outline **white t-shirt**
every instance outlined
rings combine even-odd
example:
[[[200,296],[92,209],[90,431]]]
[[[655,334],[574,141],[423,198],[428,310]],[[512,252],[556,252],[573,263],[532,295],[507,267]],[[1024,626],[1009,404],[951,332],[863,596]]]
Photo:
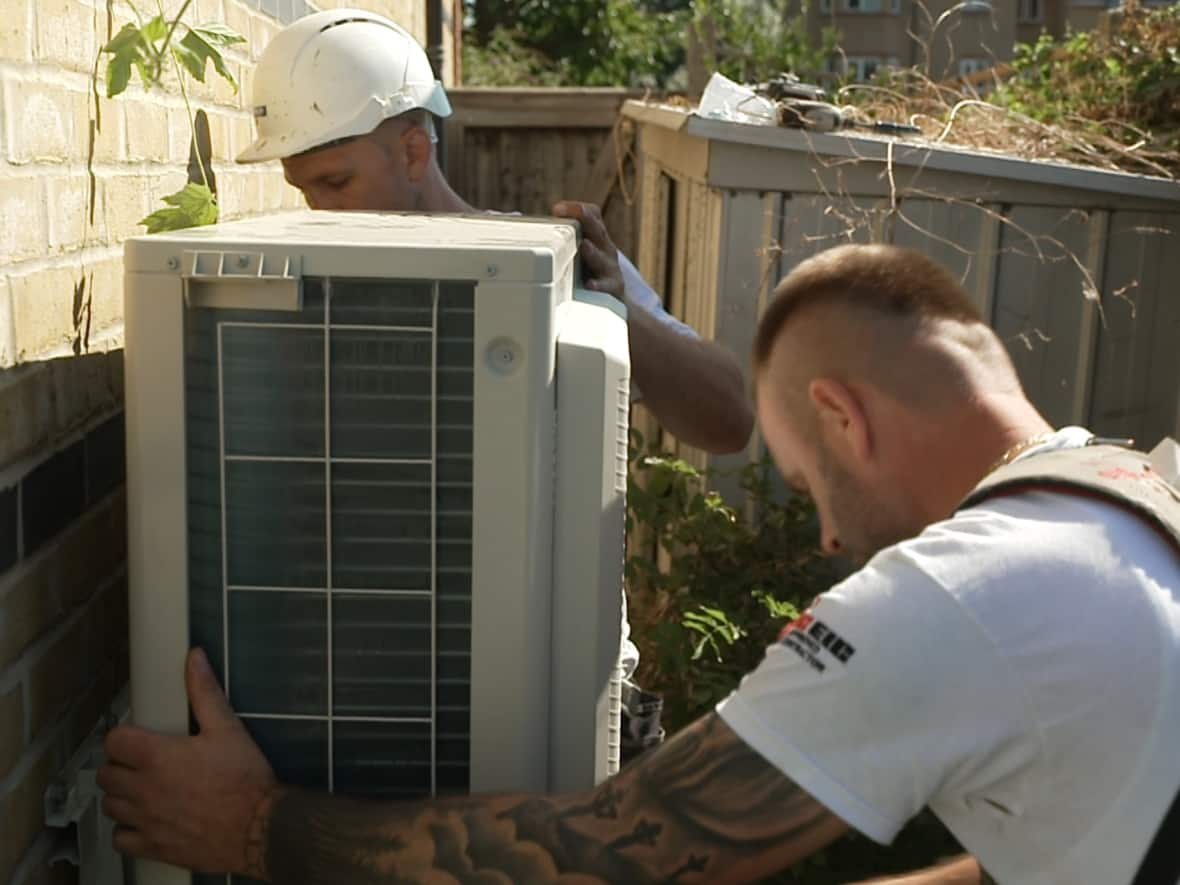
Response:
[[[1180,783],[1180,556],[1141,519],[1111,503],[1079,495],[1036,490],[984,501],[875,556],[866,567],[821,596],[717,711],[741,738],[846,822],[876,841],[888,844],[907,820],[927,804],[1001,885],[1124,885],[1131,880]],[[1089,433],[1069,427],[1030,452],[1084,444]]]

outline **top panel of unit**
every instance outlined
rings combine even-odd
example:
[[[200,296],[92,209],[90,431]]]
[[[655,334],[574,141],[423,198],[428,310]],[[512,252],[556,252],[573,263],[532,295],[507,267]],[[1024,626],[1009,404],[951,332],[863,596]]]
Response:
[[[332,276],[434,279],[537,283],[554,282],[560,278],[576,255],[578,234],[576,224],[562,220],[491,214],[481,215],[377,213],[305,211],[262,216],[215,225],[128,239],[125,245],[125,268],[128,273],[171,273],[192,265],[192,256],[263,254],[269,266],[281,258],[297,263],[303,276]]]

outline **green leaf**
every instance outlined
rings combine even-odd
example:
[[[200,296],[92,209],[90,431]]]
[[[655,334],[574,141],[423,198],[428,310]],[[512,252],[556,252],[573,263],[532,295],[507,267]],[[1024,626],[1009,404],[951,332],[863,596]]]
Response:
[[[168,36],[169,24],[161,15],[157,15],[143,26],[140,30],[144,40],[153,45]]]
[[[162,197],[168,207],[155,211],[138,223],[146,227],[149,234],[217,223],[218,215],[218,208],[215,197],[208,187],[202,184],[189,183],[178,192]]]
[[[130,80],[131,68],[133,64],[137,66],[143,75],[143,59],[146,46],[141,30],[132,24],[126,24],[100,51],[112,56],[108,63],[105,74],[105,80],[108,98],[114,98],[125,90]]]
[[[216,71],[237,90],[237,83],[220,52],[216,47],[206,39],[198,29],[189,29],[179,46],[173,50],[178,53],[178,57],[190,72],[199,80],[204,81],[204,73],[207,61],[211,61]],[[179,56],[182,51],[185,57]]]
[[[208,43],[223,46],[228,46],[247,42],[246,38],[233,29],[223,24],[214,22],[203,24],[190,29],[196,32]]]
[[[195,52],[187,46],[182,43],[171,47],[171,51],[178,62],[197,80],[201,82],[205,81],[206,58]]]
[[[113,98],[125,91],[130,78],[132,58],[123,54],[117,54],[108,63],[105,74],[107,98]]]
[[[149,67],[145,59],[138,57],[132,60],[135,67],[139,74],[142,83],[146,87],[155,82],[156,78]]]
[[[142,39],[140,31],[135,25],[129,23],[124,26],[109,42],[102,47],[101,52],[116,54],[123,52],[128,47],[139,43]]]

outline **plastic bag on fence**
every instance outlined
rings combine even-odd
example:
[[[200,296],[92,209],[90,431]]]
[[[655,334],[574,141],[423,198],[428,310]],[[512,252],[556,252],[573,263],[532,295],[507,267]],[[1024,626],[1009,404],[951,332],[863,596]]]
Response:
[[[753,89],[735,82],[719,73],[713,73],[703,93],[696,112],[701,117],[755,125],[773,126],[779,125],[776,104],[768,98],[756,94]]]

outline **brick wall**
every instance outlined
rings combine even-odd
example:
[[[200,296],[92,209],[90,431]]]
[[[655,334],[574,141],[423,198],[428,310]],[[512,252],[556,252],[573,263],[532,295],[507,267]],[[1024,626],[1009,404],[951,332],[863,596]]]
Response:
[[[47,866],[52,838],[42,826],[44,790],[127,679],[124,461],[122,407],[122,239],[142,231],[136,222],[186,182],[190,137],[184,103],[174,86],[146,93],[136,82],[117,100],[99,99],[96,118],[90,77],[98,47],[134,15],[127,6],[104,0],[4,0],[0,24],[0,884],[77,881],[77,871],[66,865]],[[278,164],[235,168],[231,159],[253,137],[246,100],[253,62],[281,25],[313,8],[303,0],[195,0],[188,21],[223,21],[248,37],[248,45],[228,58],[244,90],[237,95],[218,79],[194,86],[189,98],[208,116],[216,181],[224,219],[299,206],[299,195],[284,183]],[[393,16],[424,40],[425,0],[349,1]],[[165,9],[176,10],[181,0],[167,0]]]

